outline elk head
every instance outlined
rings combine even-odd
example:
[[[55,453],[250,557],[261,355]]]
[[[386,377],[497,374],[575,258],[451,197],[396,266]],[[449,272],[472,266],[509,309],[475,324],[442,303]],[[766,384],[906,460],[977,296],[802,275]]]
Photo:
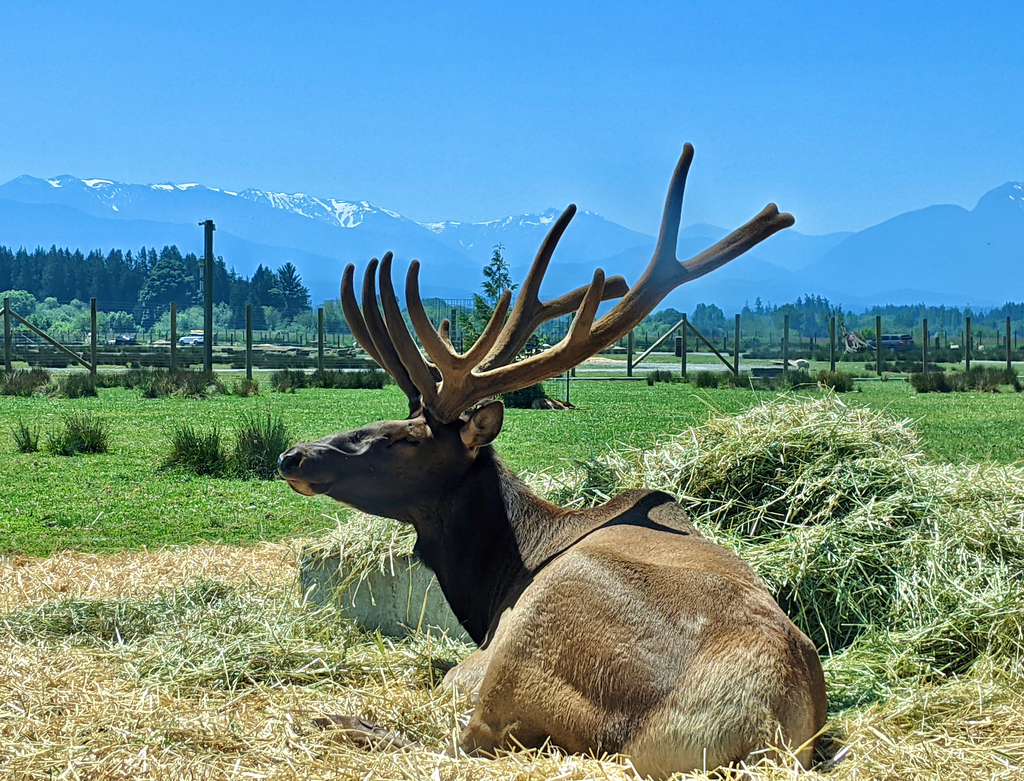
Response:
[[[348,265],[342,279],[341,298],[345,316],[356,340],[407,394],[411,414],[406,420],[381,422],[293,447],[279,458],[279,472],[300,494],[325,494],[370,513],[413,523],[422,515],[432,515],[478,467],[479,456],[500,432],[503,411],[498,401],[474,407],[479,401],[557,376],[620,339],[642,321],[669,292],[720,267],[778,231],[793,224],[794,218],[770,204],[756,217],[707,250],[682,263],[675,258],[685,183],[694,148],[686,143],[670,183],[656,249],[646,271],[631,288],[621,277],[606,279],[598,268],[590,284],[545,303],[539,297],[541,283],[558,241],[577,210],[571,204],[548,232],[510,312],[511,292],[505,291],[477,342],[462,355],[452,346],[448,319],[435,330],[424,309],[418,287],[419,261],[412,262],[406,280],[406,300],[409,316],[426,356],[422,355],[404,321],[391,279],[392,253],[371,261],[363,276],[361,310],[354,293],[354,266]],[[545,353],[514,361],[531,334],[544,322],[575,311],[576,315],[564,339]],[[601,301],[620,299],[604,316],[595,318]],[[376,295],[379,264],[380,306]]]

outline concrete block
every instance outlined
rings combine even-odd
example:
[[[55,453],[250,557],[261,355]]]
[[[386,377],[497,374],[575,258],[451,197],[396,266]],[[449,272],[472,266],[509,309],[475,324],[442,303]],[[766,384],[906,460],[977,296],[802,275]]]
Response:
[[[325,558],[313,558],[303,561],[300,570],[301,588],[309,601],[319,604],[335,604],[349,617],[365,629],[396,637],[419,631],[440,631],[465,642],[472,642],[452,612],[432,572],[415,560],[407,558],[393,558],[393,576],[390,568],[386,573],[374,572],[362,580],[345,585],[346,575],[337,556]]]

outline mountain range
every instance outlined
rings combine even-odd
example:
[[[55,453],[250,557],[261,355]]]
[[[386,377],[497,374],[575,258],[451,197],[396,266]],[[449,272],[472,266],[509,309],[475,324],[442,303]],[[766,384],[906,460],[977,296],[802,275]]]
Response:
[[[342,269],[349,261],[359,266],[389,250],[396,254],[395,285],[401,291],[406,267],[414,257],[422,260],[421,292],[424,297],[467,298],[480,287],[481,271],[499,242],[516,281],[522,280],[558,209],[478,223],[452,221],[420,223],[372,203],[255,190],[229,191],[194,183],[141,185],[63,175],[47,180],[24,175],[0,186],[0,244],[11,247],[64,246],[83,250],[172,245],[201,254],[204,239],[198,221],[215,220],[215,252],[237,271],[249,277],[259,264],[275,268],[286,261],[295,263],[315,302],[337,297]],[[971,211],[955,205],[938,205],[905,213],[861,231],[808,236],[792,229],[779,233],[723,268],[673,292],[662,304],[690,311],[697,302],[716,303],[728,314],[756,301],[783,303],[807,293],[822,295],[850,310],[877,304],[929,303],[986,307],[1024,299],[1024,185],[1009,182],[983,195]],[[591,212],[580,210],[559,244],[541,292],[549,298],[589,282],[595,267],[635,282],[648,262],[656,239],[628,229]],[[726,229],[699,223],[681,230],[677,257],[688,258],[728,234]]]

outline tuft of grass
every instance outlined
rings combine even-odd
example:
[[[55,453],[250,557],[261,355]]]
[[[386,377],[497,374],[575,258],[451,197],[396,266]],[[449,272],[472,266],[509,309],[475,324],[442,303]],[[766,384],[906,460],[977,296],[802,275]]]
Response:
[[[73,399],[98,396],[96,381],[89,372],[75,371],[57,376],[46,386],[50,395]]]
[[[48,435],[47,450],[56,455],[70,456],[80,453],[106,453],[109,447],[109,434],[103,421],[97,417],[84,412],[68,413],[63,418],[62,427]]]
[[[818,385],[836,392],[849,392],[854,390],[855,386],[853,376],[847,372],[839,371],[832,372],[823,370],[817,374],[816,379]]]
[[[323,372],[317,371],[308,376],[308,387],[343,389],[381,389],[390,382],[390,376],[378,369],[370,369],[359,371],[346,371],[327,369]]]
[[[919,393],[948,393],[952,391],[953,387],[949,380],[948,375],[944,372],[926,372],[922,373],[913,373],[910,377],[910,382],[915,391]]]
[[[235,381],[231,386],[230,391],[231,395],[245,397],[259,395],[259,382],[248,378],[244,378]]]
[[[657,369],[648,373],[646,378],[648,386],[652,386],[657,383],[674,383],[681,382],[683,378],[669,370]]]
[[[14,369],[10,371],[0,371],[0,395],[26,397],[30,396],[51,382],[51,373],[38,367],[30,370]]]
[[[964,372],[938,372],[916,373],[911,375],[910,381],[915,390],[919,393],[939,392],[939,393],[975,391],[981,392],[998,393],[1001,387],[1009,386],[1014,392],[1021,392],[1023,387],[1014,369],[997,368],[988,366],[978,366]]]
[[[305,388],[309,386],[309,378],[305,371],[299,370],[282,369],[278,371],[273,372],[271,376],[271,386],[275,392],[284,393],[293,393],[300,389]]]
[[[264,415],[254,413],[243,416],[236,432],[236,443],[231,458],[232,473],[242,478],[274,479],[277,474],[277,457],[290,446],[290,435],[282,420],[271,413]]]
[[[175,424],[171,434],[171,449],[164,461],[163,466],[171,468],[181,468],[201,476],[217,476],[225,474],[227,470],[227,459],[219,427],[215,426],[209,430],[203,431],[187,422]]]
[[[704,389],[718,388],[721,381],[722,372],[712,371],[700,371],[693,374],[693,381],[696,387]]]
[[[21,453],[26,453],[37,452],[39,449],[39,433],[37,429],[19,420],[14,426],[12,430],[12,434],[17,451]]]
[[[155,368],[136,368],[118,375],[121,386],[130,389],[139,389],[144,398],[159,398],[169,396],[192,398],[205,398],[212,394],[222,394],[226,392],[223,381],[213,373],[182,368],[171,369]]]

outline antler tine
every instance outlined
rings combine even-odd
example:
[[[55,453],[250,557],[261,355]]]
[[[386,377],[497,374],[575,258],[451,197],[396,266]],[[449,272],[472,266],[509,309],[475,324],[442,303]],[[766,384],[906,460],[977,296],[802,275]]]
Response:
[[[449,371],[455,371],[466,367],[475,368],[479,362],[481,356],[489,350],[498,336],[504,323],[511,297],[511,291],[504,292],[482,333],[472,347],[465,354],[459,355],[451,344],[449,336],[450,324],[449,319],[443,319],[435,333],[432,324],[423,309],[418,293],[418,264],[410,267],[407,279],[407,303],[411,319],[416,332],[435,365],[442,366]]]
[[[341,288],[341,301],[345,318],[353,335],[357,342],[379,366],[384,367],[384,362],[372,340],[355,297],[354,290],[354,272],[356,267],[352,264],[348,264],[343,273]]]
[[[511,300],[512,294],[510,290],[505,290],[496,305],[494,310],[483,331],[471,348],[461,358],[463,363],[471,368],[475,368],[494,345],[504,329],[506,318]]]
[[[544,239],[517,297],[505,329],[486,358],[480,365],[483,370],[511,363],[538,327],[548,321],[577,310],[590,287],[584,286],[551,301],[543,302],[539,298],[540,287],[558,242],[577,211],[575,204],[570,204],[551,228]],[[606,281],[604,288],[604,300],[622,297],[627,292],[628,286],[622,277],[617,276]]]
[[[402,315],[393,286],[391,277],[392,253],[388,252],[381,262],[379,271],[381,300],[388,332],[399,359],[407,371],[414,385],[419,391],[424,404],[429,406],[436,398],[437,388],[431,371],[411,336]]]
[[[407,370],[398,356],[378,307],[375,282],[375,275],[379,261],[375,258],[370,261],[364,274],[362,290],[362,313],[370,339],[378,354],[378,361],[384,370],[395,379],[396,383],[406,394],[409,399],[411,412],[417,405],[420,393]],[[384,258],[388,258],[392,253],[387,253]]]
[[[476,384],[474,390],[477,399],[514,389],[518,389],[558,374],[592,355],[591,342],[592,326],[599,305],[604,298],[605,279],[603,269],[595,269],[593,280],[587,288],[575,318],[566,335],[556,346],[545,352],[531,357],[517,363],[500,366],[490,370],[472,374]]]
[[[794,224],[796,219],[790,213],[780,213],[774,203],[770,203],[754,218],[708,249],[681,264],[687,273],[687,282],[711,272],[745,252],[771,235]]]
[[[406,286],[406,302],[412,324],[427,354],[443,375],[455,370],[458,356],[451,345],[448,335],[448,320],[444,319],[436,332],[424,309],[419,292],[418,282],[419,260],[414,260],[410,265],[407,275]]]

